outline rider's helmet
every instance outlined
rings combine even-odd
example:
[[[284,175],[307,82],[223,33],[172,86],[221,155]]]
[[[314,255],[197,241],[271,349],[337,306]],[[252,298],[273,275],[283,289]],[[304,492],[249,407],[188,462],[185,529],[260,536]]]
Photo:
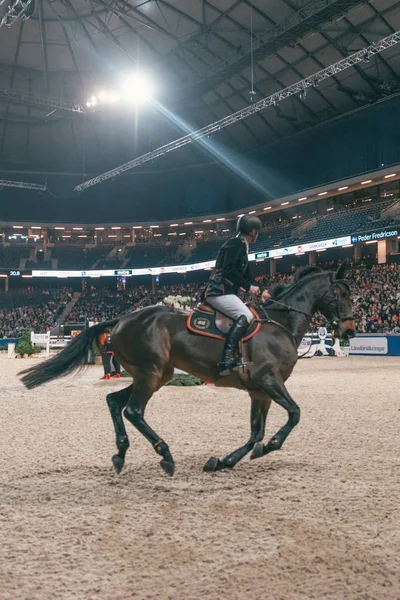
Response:
[[[259,233],[262,228],[262,222],[257,216],[253,215],[245,214],[239,218],[237,222],[236,229],[238,234],[246,235],[250,235],[254,229]]]

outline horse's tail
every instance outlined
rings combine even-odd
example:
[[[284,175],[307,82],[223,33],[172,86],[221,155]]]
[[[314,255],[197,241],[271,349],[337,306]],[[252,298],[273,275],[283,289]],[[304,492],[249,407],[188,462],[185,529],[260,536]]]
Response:
[[[65,376],[80,367],[83,367],[87,358],[88,351],[100,333],[109,328],[114,327],[120,319],[116,319],[95,325],[83,331],[78,335],[59,353],[54,357],[38,365],[29,368],[21,372],[23,374],[22,381],[29,390],[59,377]]]

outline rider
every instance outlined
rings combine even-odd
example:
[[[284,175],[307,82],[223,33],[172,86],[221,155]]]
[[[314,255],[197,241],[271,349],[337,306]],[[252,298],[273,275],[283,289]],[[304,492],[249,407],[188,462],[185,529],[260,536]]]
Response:
[[[254,296],[262,292],[261,298],[264,302],[271,296],[266,289],[260,290],[259,284],[253,279],[248,261],[249,244],[257,240],[262,224],[258,217],[251,215],[243,215],[238,221],[236,226],[237,236],[224,243],[217,256],[216,264],[203,293],[203,299],[215,309],[234,320],[227,337],[219,365],[220,375],[226,375],[242,364],[235,359],[238,352],[238,344],[253,319],[253,314],[237,295],[240,291],[247,292]]]

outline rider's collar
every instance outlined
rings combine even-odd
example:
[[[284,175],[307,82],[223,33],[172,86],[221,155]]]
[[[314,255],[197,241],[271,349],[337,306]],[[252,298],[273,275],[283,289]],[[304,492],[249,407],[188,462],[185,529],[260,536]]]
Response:
[[[249,244],[246,238],[245,238],[241,233],[238,237],[243,240],[246,246],[247,253],[249,253]]]

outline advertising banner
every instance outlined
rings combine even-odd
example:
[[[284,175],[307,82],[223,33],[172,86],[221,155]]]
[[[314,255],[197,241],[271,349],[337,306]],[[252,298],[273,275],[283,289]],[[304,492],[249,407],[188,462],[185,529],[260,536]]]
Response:
[[[133,269],[107,270],[67,271],[45,270],[32,270],[32,277],[57,277],[61,278],[78,277],[124,276],[156,275],[155,276],[167,273],[184,273],[192,271],[205,270],[212,269],[215,265],[215,260],[195,264]],[[249,254],[249,261],[261,260],[263,259],[308,252],[321,249],[340,247],[351,243],[350,235],[344,237],[331,239],[294,246],[263,251]]]
[[[351,243],[355,243],[371,241],[377,240],[377,241],[393,237],[397,237],[399,234],[399,230],[394,227],[390,228],[380,229],[363,233],[356,234],[352,234],[351,239]]]
[[[388,355],[388,337],[370,337],[358,336],[351,339],[350,342],[350,349],[349,354],[352,355],[356,354],[359,355]]]

